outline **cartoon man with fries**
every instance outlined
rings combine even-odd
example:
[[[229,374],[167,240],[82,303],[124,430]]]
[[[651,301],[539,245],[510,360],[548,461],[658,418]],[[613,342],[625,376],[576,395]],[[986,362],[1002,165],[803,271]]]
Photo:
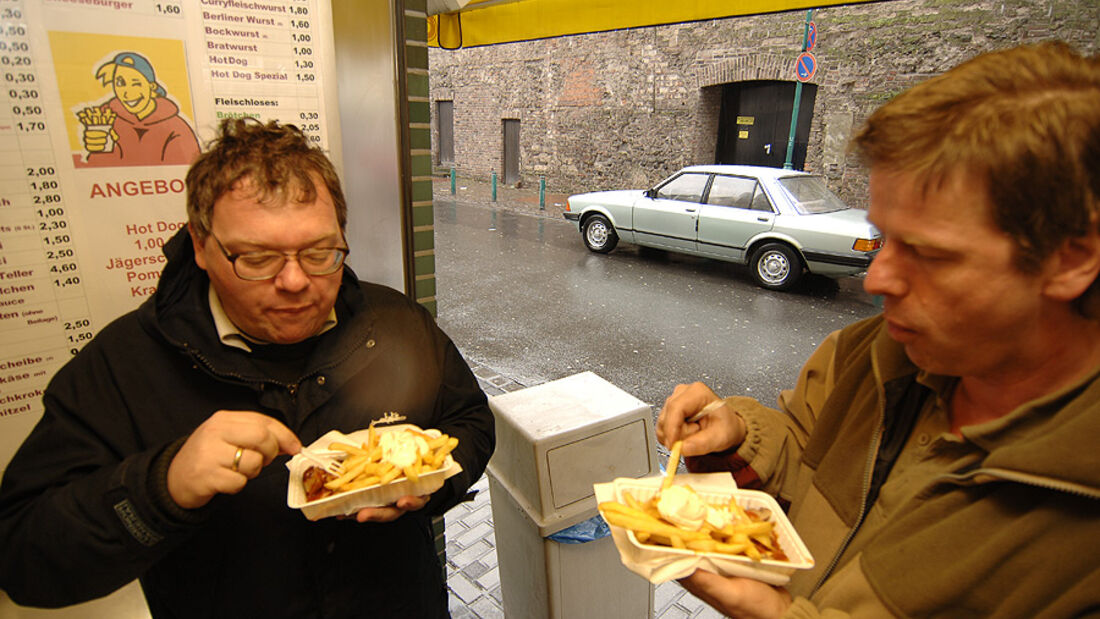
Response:
[[[1065,44],[1051,42],[984,54],[902,93],[870,115],[852,145],[870,169],[870,217],[887,241],[867,272],[864,289],[884,298],[883,313],[830,334],[806,363],[794,389],[781,392],[776,410],[742,395],[722,400],[702,383],[677,386],[660,413],[656,435],[667,446],[679,440],[690,471],[731,471],[740,486],[763,489],[788,505],[790,520],[815,558],[814,568],[795,574],[786,588],[700,571],[681,581],[684,587],[732,618],[942,617],[1057,618],[1096,616],[1100,599],[1100,251],[1100,58],[1082,56]],[[689,419],[713,402],[724,402],[694,421]]]
[[[449,597],[431,522],[464,499],[485,468],[495,446],[494,419],[477,377],[426,309],[398,290],[359,280],[345,263],[348,210],[336,170],[324,153],[293,125],[236,118],[222,122],[217,137],[191,166],[186,177],[188,225],[164,245],[166,262],[156,293],[138,308],[108,325],[52,378],[43,395],[44,415],[6,468],[0,493],[0,589],[19,605],[57,607],[101,597],[138,578],[153,618],[447,617]],[[312,521],[288,503],[297,482],[288,472],[288,458],[332,431],[347,434],[403,418],[403,422],[450,437],[431,452],[435,469],[449,453],[459,467],[437,487],[398,485],[383,504],[335,512]],[[410,468],[424,456],[413,436],[374,444],[408,478],[426,470]]]
[[[98,68],[95,75],[105,86],[110,85],[115,96],[103,105],[86,108],[76,113],[83,126],[83,143],[87,153],[87,166],[101,166],[187,165],[200,151],[198,141],[192,128],[179,114],[179,107],[167,97],[167,91],[157,82],[153,66],[144,56],[133,52],[122,52]]]

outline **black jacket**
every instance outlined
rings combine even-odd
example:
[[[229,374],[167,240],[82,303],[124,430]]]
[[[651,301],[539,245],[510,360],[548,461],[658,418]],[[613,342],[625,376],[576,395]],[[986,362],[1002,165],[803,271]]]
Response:
[[[446,617],[447,593],[429,521],[458,502],[483,472],[494,446],[494,420],[477,381],[455,347],[424,309],[390,288],[360,282],[346,269],[336,306],[338,326],[319,337],[296,381],[266,379],[248,353],[219,343],[207,301],[208,278],[196,265],[185,230],[164,248],[168,259],[157,293],[136,310],[111,323],[52,379],[44,395],[45,414],[9,465],[0,490],[0,588],[19,604],[56,607],[100,597],[139,577],[154,617]],[[192,430],[219,409],[260,411],[285,423],[306,445],[331,429],[358,431],[389,410],[399,412],[411,423],[440,430],[460,439],[454,455],[465,471],[449,479],[424,509],[383,525],[336,519],[311,522],[286,505],[288,474],[285,455],[269,465],[237,495],[221,495],[199,510],[182,510],[166,495],[166,465]]]

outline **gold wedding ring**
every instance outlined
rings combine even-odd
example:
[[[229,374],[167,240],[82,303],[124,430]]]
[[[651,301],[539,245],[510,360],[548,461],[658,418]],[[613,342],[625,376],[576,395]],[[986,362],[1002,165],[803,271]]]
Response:
[[[244,450],[244,447],[238,447],[234,455],[233,461],[231,466],[231,470],[235,472],[239,472],[239,467]]]

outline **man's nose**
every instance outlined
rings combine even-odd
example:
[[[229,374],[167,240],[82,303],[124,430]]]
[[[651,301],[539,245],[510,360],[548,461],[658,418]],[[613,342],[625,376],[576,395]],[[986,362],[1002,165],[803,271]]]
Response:
[[[883,296],[899,296],[905,293],[907,286],[902,272],[899,268],[897,257],[892,250],[891,245],[888,241],[875,257],[868,268],[866,277],[864,278],[863,287],[868,294]]]
[[[307,287],[310,282],[310,276],[302,269],[297,256],[287,256],[286,260],[282,268],[275,278],[275,284],[279,289],[291,292],[299,292]]]

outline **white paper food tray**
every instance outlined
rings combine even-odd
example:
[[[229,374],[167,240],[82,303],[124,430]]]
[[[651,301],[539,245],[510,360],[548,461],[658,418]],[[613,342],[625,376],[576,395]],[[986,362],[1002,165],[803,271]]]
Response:
[[[714,505],[727,504],[731,496],[745,509],[769,509],[776,526],[777,541],[789,560],[781,561],[770,559],[753,560],[744,556],[670,548],[639,543],[632,531],[615,526],[610,527],[617,548],[625,566],[656,584],[688,576],[699,568],[725,576],[738,576],[751,578],[777,586],[785,585],[795,570],[813,568],[814,560],[775,499],[765,492],[737,489],[729,477],[728,488],[722,489],[712,481],[716,478],[712,475],[676,475],[676,485],[690,485],[705,502]],[[640,502],[646,502],[657,493],[663,480],[662,476],[642,479],[619,478],[597,490],[597,501],[612,500],[625,504],[624,494],[629,493]]]
[[[309,521],[335,516],[350,515],[365,507],[378,507],[391,505],[403,496],[429,495],[440,489],[446,479],[461,472],[462,468],[449,453],[440,469],[420,475],[418,481],[412,482],[403,477],[384,485],[375,485],[347,492],[337,493],[315,501],[307,501],[302,481],[303,473],[315,464],[297,454],[286,463],[290,472],[286,504],[293,509],[300,509]],[[369,428],[343,435],[334,431],[325,434],[308,447],[327,449],[329,444],[350,438],[358,444],[368,441]],[[436,429],[423,430],[408,424],[390,426],[375,426],[375,433],[382,433],[415,428],[432,437],[439,437],[442,433]]]

